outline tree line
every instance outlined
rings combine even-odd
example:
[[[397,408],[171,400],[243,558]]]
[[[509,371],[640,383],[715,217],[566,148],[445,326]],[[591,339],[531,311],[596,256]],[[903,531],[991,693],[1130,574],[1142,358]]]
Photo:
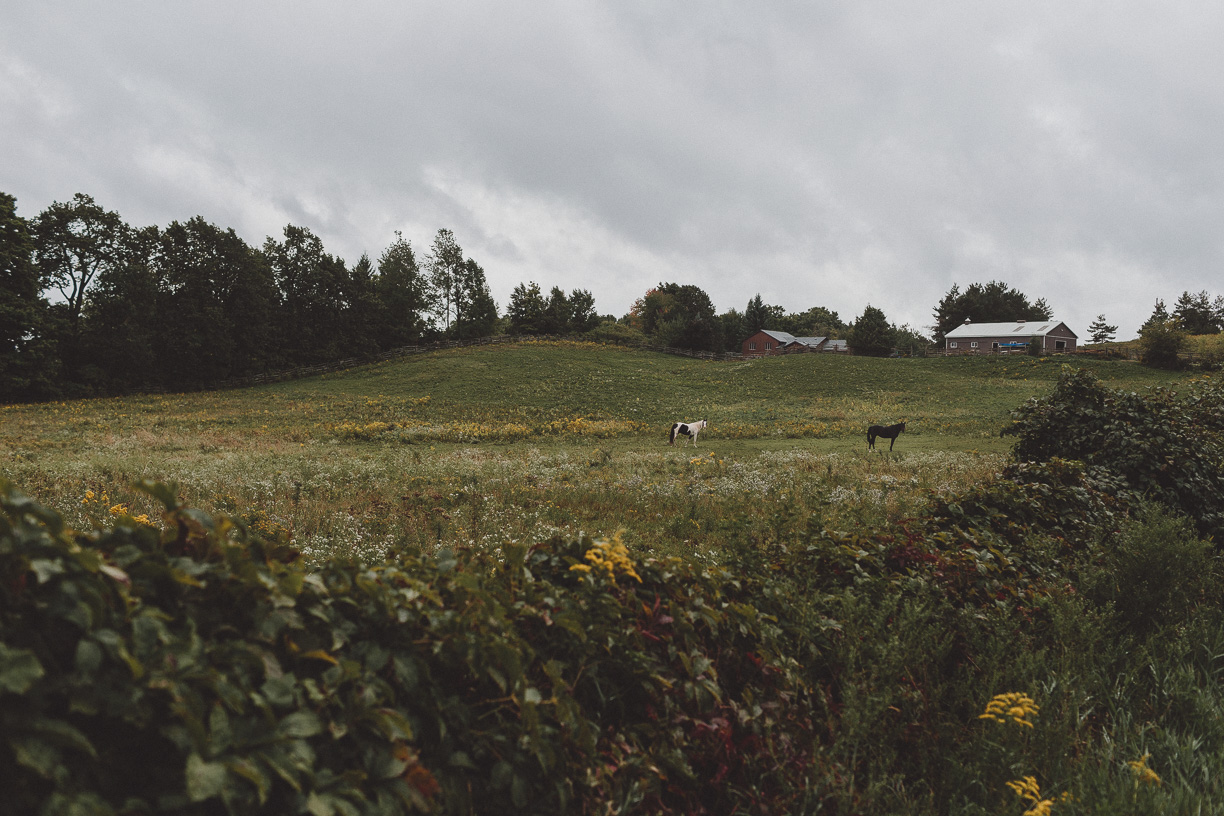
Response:
[[[465,254],[451,230],[440,229],[423,255],[400,232],[375,261],[365,254],[354,265],[329,252],[308,228],[287,224],[281,236],[252,247],[232,230],[196,217],[164,227],[134,227],[84,193],[54,204],[30,220],[17,214],[16,198],[0,191],[0,401],[18,401],[114,394],[142,390],[187,390],[269,371],[359,357],[422,342],[498,335],[582,335],[598,341],[658,345],[713,352],[739,352],[745,339],[762,329],[847,341],[858,355],[917,354],[968,318],[974,322],[1050,319],[1053,314],[1043,298],[1033,301],[1001,281],[952,288],[936,307],[930,332],[890,322],[882,310],[870,304],[850,323],[823,305],[792,312],[754,296],[742,308],[718,312],[708,294],[698,286],[665,281],[645,292],[622,317],[598,313],[590,290],[553,287],[547,292],[534,280],[517,285],[503,314],[492,297],[483,267]],[[1199,300],[1191,299],[1177,314],[1189,316]]]
[[[465,255],[451,231],[441,228],[422,257],[400,233],[375,262],[367,254],[351,265],[326,250],[320,238],[303,226],[286,225],[281,236],[252,247],[234,232],[197,217],[163,227],[133,227],[83,193],[53,204],[31,221],[17,215],[15,197],[0,192],[0,400],[28,400],[116,393],[148,389],[189,389],[270,370],[360,356],[440,337],[463,339],[496,332],[500,320],[481,265]]]

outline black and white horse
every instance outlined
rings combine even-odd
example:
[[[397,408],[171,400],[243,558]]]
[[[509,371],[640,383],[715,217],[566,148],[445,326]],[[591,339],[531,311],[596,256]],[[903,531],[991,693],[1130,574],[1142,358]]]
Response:
[[[687,445],[690,440],[694,444],[696,444],[699,432],[705,428],[708,423],[704,420],[697,420],[699,421],[685,423],[677,422],[673,424],[670,432],[669,445],[674,445],[677,436],[682,435],[687,437],[685,444]]]
[[[890,452],[895,444],[896,439],[905,429],[906,423],[902,422],[897,424],[886,426],[874,425],[869,427],[867,432],[868,448],[874,450],[876,438],[886,438],[890,439]]]

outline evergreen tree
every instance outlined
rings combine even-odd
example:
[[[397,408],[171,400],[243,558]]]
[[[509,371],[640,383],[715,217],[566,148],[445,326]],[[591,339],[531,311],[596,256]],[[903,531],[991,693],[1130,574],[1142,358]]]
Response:
[[[743,314],[743,325],[744,339],[755,334],[763,329],[772,328],[769,324],[771,316],[771,310],[763,301],[762,296],[758,293],[749,300]]]
[[[376,289],[376,276],[372,261],[364,252],[358,262],[348,271],[344,296],[344,354],[362,357],[372,356],[379,351],[377,332],[378,299]]]
[[[379,306],[376,326],[380,347],[387,349],[418,343],[431,327],[430,315],[435,301],[435,294],[429,280],[418,267],[412,247],[397,230],[396,239],[384,252],[378,262],[378,277],[376,287]]]
[[[967,320],[974,323],[1009,322],[1020,320],[1049,320],[1053,318],[1052,312],[1043,297],[1031,304],[1024,294],[1000,281],[984,284],[972,283],[962,292],[956,283],[935,308],[934,341],[941,345],[946,334]]]
[[[1221,325],[1217,318],[1216,311],[1213,306],[1208,293],[1204,290],[1194,296],[1185,290],[1175,305],[1173,316],[1178,319],[1184,331],[1191,335],[1218,334],[1221,330]]]
[[[1115,339],[1118,326],[1107,324],[1104,313],[1097,316],[1096,320],[1089,326],[1089,330],[1092,343],[1098,343],[1109,342]]]
[[[571,305],[564,291],[559,287],[554,286],[551,290],[546,302],[543,321],[542,333],[556,335],[566,334],[569,330],[571,317]]]
[[[861,316],[856,320],[847,337],[848,344],[857,355],[874,356],[887,356],[893,348],[893,331],[882,310],[868,305]]]
[[[1163,300],[1158,298],[1155,303],[1154,309],[1152,314],[1144,324],[1144,327],[1156,323],[1162,323],[1169,320],[1170,318]]]

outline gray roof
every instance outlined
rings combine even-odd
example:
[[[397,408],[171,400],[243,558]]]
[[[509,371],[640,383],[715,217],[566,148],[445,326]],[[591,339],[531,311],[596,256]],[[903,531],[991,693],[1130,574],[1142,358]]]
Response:
[[[952,339],[963,337],[999,337],[1006,336],[1027,338],[1047,335],[1054,329],[1061,325],[1061,321],[1053,320],[1044,321],[1019,321],[992,323],[969,323],[963,324],[948,332],[945,337]]]
[[[761,330],[765,334],[784,345],[788,345],[796,343],[803,345],[815,347],[820,345],[826,338],[822,337],[796,337],[786,332],[774,330]]]

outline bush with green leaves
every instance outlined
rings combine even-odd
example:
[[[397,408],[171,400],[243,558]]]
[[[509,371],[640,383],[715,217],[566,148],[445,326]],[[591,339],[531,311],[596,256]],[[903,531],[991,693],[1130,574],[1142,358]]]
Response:
[[[66,529],[59,517],[7,486],[0,497],[0,766],[7,768],[5,797],[16,813],[279,813],[344,814],[427,812],[780,812],[801,795],[809,754],[810,706],[792,660],[781,654],[778,624],[756,610],[731,574],[670,561],[631,562],[620,542],[552,541],[538,547],[402,558],[381,566],[337,564],[309,573],[284,540],[267,540],[225,517],[214,518],[185,507],[165,486],[144,486],[167,506],[161,531],[128,517],[109,529],[79,533]]]
[[[1179,513],[1194,519],[1200,534],[1218,536],[1224,533],[1224,398],[1224,382],[1207,377],[1192,382],[1184,393],[1156,387],[1143,394],[1106,388],[1089,371],[1066,368],[1049,396],[1030,399],[1013,413],[1013,422],[1002,433],[1019,436],[1013,455],[1018,462],[1041,462],[1056,458],[1082,461],[1098,482],[1114,482],[1117,493],[1159,501]]]

